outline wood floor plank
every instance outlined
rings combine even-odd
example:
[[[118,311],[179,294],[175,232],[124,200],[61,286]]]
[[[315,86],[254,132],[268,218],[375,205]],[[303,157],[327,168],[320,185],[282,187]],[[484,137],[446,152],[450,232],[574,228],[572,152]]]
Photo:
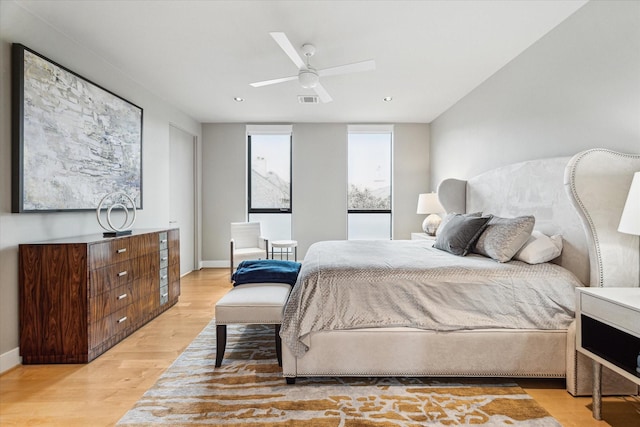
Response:
[[[85,365],[38,365],[20,366],[0,376],[0,426],[72,426],[113,426],[175,360],[213,317],[215,303],[231,288],[227,269],[205,269],[185,276],[181,283],[182,292],[179,303],[143,327],[89,364]],[[522,380],[517,382],[565,427],[619,427],[640,426],[640,400],[628,397],[606,397],[603,403],[603,421],[595,421],[591,416],[591,398],[574,398],[565,391],[563,380]]]

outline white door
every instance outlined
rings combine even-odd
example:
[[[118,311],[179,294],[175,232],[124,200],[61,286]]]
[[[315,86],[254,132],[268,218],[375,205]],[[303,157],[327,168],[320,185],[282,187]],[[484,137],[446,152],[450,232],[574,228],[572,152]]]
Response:
[[[181,276],[190,272],[196,268],[196,238],[195,234],[196,214],[196,199],[195,195],[196,189],[195,146],[196,140],[194,136],[174,126],[170,126],[170,189],[169,206],[171,226],[180,228],[180,255],[181,259],[180,266]]]

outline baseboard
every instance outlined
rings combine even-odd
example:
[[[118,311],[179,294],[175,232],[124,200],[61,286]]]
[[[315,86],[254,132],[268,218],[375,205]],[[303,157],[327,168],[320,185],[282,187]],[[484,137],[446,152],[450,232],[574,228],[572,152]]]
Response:
[[[19,347],[16,348],[5,353],[0,355],[0,374],[1,374],[21,364],[21,358],[19,354]]]
[[[211,260],[207,261],[203,260],[200,265],[201,265],[201,268],[229,268],[229,260]]]

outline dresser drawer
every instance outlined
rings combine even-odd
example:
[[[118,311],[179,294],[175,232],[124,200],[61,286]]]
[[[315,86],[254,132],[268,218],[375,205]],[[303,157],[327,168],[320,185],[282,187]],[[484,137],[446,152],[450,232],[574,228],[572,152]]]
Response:
[[[159,275],[160,283],[160,287],[167,286],[169,282],[169,279],[168,268],[162,268],[160,271],[160,277]]]
[[[159,246],[160,250],[167,249],[169,245],[168,236],[168,232],[161,232],[159,233],[158,234],[159,242]]]
[[[139,298],[133,301],[129,308],[132,313],[132,321],[137,325],[142,323],[151,318],[153,312],[155,308],[159,306],[159,293],[157,287],[154,292],[145,294]]]
[[[580,303],[581,313],[614,327],[625,331],[640,338],[640,322],[637,321],[638,317],[638,312],[630,308],[590,294],[584,293],[580,293]]]
[[[161,286],[160,289],[160,305],[163,305],[169,301],[169,290],[168,283],[167,285]]]
[[[121,262],[99,269],[93,270],[89,272],[90,286],[90,295],[96,295],[118,287],[141,278],[152,273],[153,271],[157,271],[159,260],[152,254],[148,254],[136,258]]]
[[[95,243],[90,246],[89,259],[89,268],[94,269],[101,268],[111,264],[134,258],[157,251],[159,247],[159,243],[156,232],[148,234],[114,239],[99,243]]]
[[[169,264],[169,253],[168,249],[165,249],[160,251],[160,269],[166,268]]]
[[[125,307],[89,325],[89,348],[93,348],[97,347],[117,334],[121,332],[124,332],[131,322],[128,316],[128,308]]]
[[[132,294],[130,285],[124,285],[113,289],[109,290],[89,299],[90,312],[89,319],[89,323],[94,323],[105,317],[110,315],[114,312],[126,307],[132,300],[134,296]]]

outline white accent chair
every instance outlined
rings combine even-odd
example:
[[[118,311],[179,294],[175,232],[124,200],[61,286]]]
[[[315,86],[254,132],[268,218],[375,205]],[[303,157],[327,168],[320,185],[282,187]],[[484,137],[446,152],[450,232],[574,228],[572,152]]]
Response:
[[[233,273],[234,269],[240,261],[256,259],[268,259],[268,239],[262,236],[260,222],[232,222],[230,229],[230,280]]]

